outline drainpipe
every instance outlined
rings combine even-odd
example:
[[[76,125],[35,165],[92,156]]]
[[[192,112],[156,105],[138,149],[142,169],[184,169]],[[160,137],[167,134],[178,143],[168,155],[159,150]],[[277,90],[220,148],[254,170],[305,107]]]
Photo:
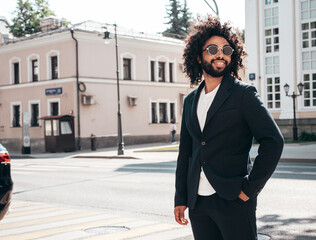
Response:
[[[80,108],[79,83],[79,75],[78,58],[78,41],[74,36],[74,30],[70,28],[71,36],[74,40],[76,44],[76,83],[77,89],[76,87],[77,99],[77,122],[78,130],[77,128],[78,133],[77,146],[77,150],[81,150],[81,143],[80,126]]]

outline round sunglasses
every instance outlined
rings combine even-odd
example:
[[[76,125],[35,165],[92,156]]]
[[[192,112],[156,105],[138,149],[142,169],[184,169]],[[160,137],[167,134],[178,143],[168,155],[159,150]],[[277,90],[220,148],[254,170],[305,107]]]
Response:
[[[207,53],[211,55],[216,55],[220,49],[221,50],[222,50],[222,53],[227,56],[231,56],[233,54],[234,50],[233,48],[228,45],[226,45],[221,48],[218,47],[217,45],[213,44],[211,45],[210,45],[203,50],[203,51],[207,51]]]

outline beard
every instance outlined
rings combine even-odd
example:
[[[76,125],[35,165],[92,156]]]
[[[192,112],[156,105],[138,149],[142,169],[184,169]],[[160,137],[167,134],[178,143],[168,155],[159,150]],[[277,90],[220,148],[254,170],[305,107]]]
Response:
[[[222,70],[217,70],[213,67],[212,63],[216,60],[220,60],[219,59],[215,59],[211,61],[211,63],[206,62],[208,61],[203,60],[201,65],[203,70],[209,75],[216,78],[218,77],[222,77],[223,76],[231,71],[231,61],[228,65],[226,60],[220,59],[221,60],[225,61],[226,65],[226,67]]]

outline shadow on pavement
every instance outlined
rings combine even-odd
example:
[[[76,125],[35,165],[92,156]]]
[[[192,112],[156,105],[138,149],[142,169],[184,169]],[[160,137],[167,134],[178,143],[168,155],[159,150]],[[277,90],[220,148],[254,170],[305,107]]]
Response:
[[[259,228],[258,231],[260,233],[270,235],[272,240],[314,240],[316,231],[316,216],[309,218],[293,218],[283,219],[278,215],[266,215],[257,219],[257,221],[263,223],[264,226]]]
[[[175,173],[176,165],[176,161],[172,161],[168,162],[157,162],[153,163],[135,164],[128,164],[116,170],[116,172],[128,172],[137,173],[141,172],[148,173],[169,173],[173,174]]]

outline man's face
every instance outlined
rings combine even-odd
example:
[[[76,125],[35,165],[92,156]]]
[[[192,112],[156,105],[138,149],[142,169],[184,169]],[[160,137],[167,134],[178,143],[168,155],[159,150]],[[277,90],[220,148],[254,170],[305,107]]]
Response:
[[[202,60],[197,59],[201,65],[204,72],[205,73],[213,77],[220,77],[225,75],[225,74],[230,72],[231,68],[231,56],[228,56],[224,54],[222,48],[225,46],[229,46],[229,44],[225,38],[218,36],[213,36],[207,40],[203,47],[203,50],[207,48],[207,47],[211,45],[215,45],[219,48],[218,49],[217,53],[214,55],[209,54],[207,50],[203,51],[202,54]]]

